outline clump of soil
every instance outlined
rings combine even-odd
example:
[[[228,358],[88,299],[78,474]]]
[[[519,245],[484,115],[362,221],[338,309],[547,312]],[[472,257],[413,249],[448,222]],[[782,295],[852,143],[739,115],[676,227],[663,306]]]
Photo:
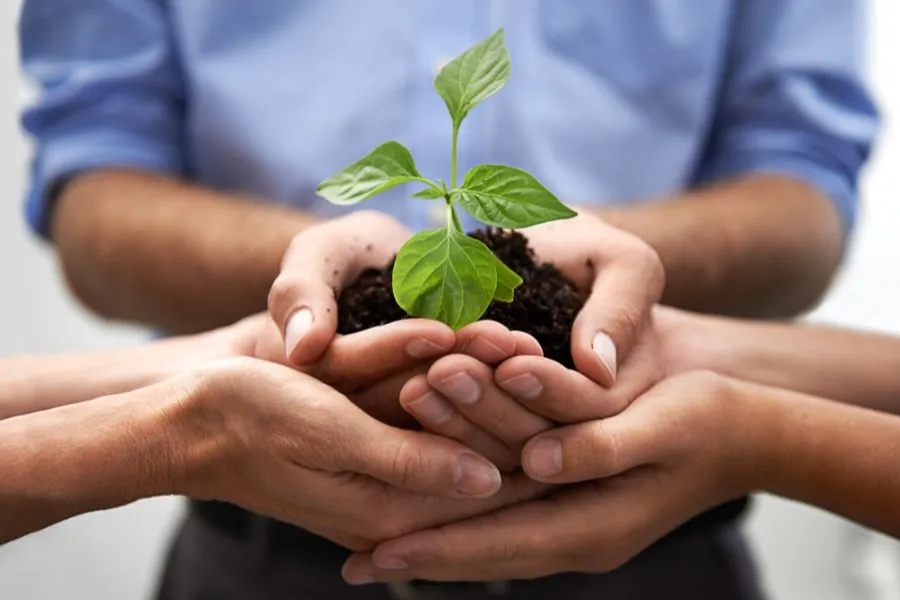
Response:
[[[578,292],[553,264],[538,262],[525,237],[520,232],[488,228],[475,231],[469,235],[485,243],[501,261],[523,278],[523,284],[516,289],[513,303],[494,302],[482,318],[499,322],[512,330],[524,331],[534,336],[541,345],[546,356],[574,369],[570,347],[572,325],[577,314],[585,302],[585,296]],[[348,334],[408,318],[394,299],[391,284],[392,263],[383,269],[370,269],[363,272],[357,280],[345,289],[338,299],[339,333]]]

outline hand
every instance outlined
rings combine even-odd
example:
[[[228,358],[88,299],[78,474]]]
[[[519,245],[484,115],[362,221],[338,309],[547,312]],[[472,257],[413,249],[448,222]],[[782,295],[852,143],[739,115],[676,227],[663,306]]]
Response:
[[[550,421],[534,414],[516,402],[505,400],[496,391],[494,380],[494,366],[511,356],[528,357],[542,357],[541,347],[534,338],[521,332],[511,332],[498,323],[485,321],[473,324],[459,331],[461,337],[470,337],[474,343],[462,342],[456,348],[457,353],[438,359],[426,372],[410,379],[400,392],[400,404],[425,430],[459,442],[482,454],[504,471],[516,470],[520,466],[521,447],[530,437],[552,426]],[[495,360],[484,361],[486,354]]]
[[[635,351],[644,332],[650,324],[652,308],[660,299],[665,285],[665,274],[659,257],[651,247],[637,237],[613,227],[595,217],[584,213],[575,218],[546,224],[527,229],[525,233],[539,260],[553,263],[579,290],[590,293],[586,304],[576,319],[572,331],[572,356],[578,370],[606,387],[612,387],[623,364]],[[656,382],[648,381],[644,389]]]
[[[520,332],[511,332],[500,324],[488,321],[475,322],[455,333],[440,322],[418,319],[408,319],[345,336],[337,336],[317,360],[298,369],[350,396],[352,401],[370,415],[388,424],[409,428],[416,422],[401,407],[398,399],[404,386],[411,380],[420,382],[436,357],[453,351],[462,353],[488,368],[516,355],[541,355],[540,346],[534,338]],[[214,358],[244,356],[285,363],[279,331],[267,314],[259,314],[217,331]],[[520,448],[515,450],[516,465]]]
[[[418,532],[380,544],[371,554],[356,554],[344,566],[344,577],[350,582],[406,580],[487,580],[533,578],[560,572],[606,572],[617,568],[688,519],[714,506],[756,489],[760,474],[767,472],[763,436],[754,433],[765,430],[767,416],[757,403],[745,401],[741,383],[708,373],[690,373],[666,380],[632,403],[624,412],[608,419],[566,426],[539,435],[527,444],[522,459],[528,474],[546,483],[574,484],[546,498],[506,508],[493,513],[434,529]],[[546,465],[559,465],[554,475],[547,475]]]
[[[520,477],[507,479],[501,488],[501,474],[487,461],[463,446],[433,435],[392,428],[369,417],[338,392],[308,376],[274,364],[251,359],[236,359],[209,364],[189,379],[198,381],[182,414],[180,434],[172,439],[184,440],[184,452],[174,452],[180,463],[174,492],[196,498],[221,500],[300,526],[355,550],[367,549],[380,540],[483,513],[505,505],[535,497],[549,487]]]
[[[399,222],[386,214],[373,211],[357,211],[309,228],[295,236],[283,259],[281,272],[273,284],[268,299],[268,310],[284,341],[282,353],[292,365],[302,366],[316,360],[330,344],[337,331],[337,296],[344,286],[354,281],[368,267],[386,267],[412,233]]]
[[[637,397],[669,372],[666,365],[661,363],[655,326],[651,323],[641,335],[630,359],[623,368],[615,385],[608,390],[577,371],[569,369],[554,361],[542,357],[539,349],[527,341],[530,337],[520,333],[524,342],[511,357],[495,368],[480,361],[478,356],[450,355],[438,359],[425,375],[413,377],[400,392],[400,403],[426,430],[460,442],[486,456],[503,471],[516,470],[520,465],[521,450],[529,438],[560,423],[575,423],[609,417],[622,411]]]

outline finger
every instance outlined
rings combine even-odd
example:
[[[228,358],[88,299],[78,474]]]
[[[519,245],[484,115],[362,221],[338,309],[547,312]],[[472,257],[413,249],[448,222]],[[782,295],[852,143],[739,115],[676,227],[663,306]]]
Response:
[[[675,446],[665,421],[657,417],[652,410],[642,410],[647,405],[639,403],[620,414],[604,420],[597,420],[561,427],[535,437],[528,441],[522,453],[523,468],[528,475],[539,481],[562,484],[587,481],[611,477],[640,466],[650,464],[672,452]]]
[[[559,423],[575,423],[607,417],[618,413],[627,406],[627,400],[616,387],[609,391],[577,371],[568,369],[556,361],[534,356],[516,356],[506,361],[495,370],[494,377],[497,386],[533,413]]]
[[[453,403],[456,409],[478,426],[499,439],[509,448],[518,449],[531,437],[553,425],[550,421],[530,411],[495,385],[493,369],[469,356],[454,354],[440,359],[428,370],[427,381],[431,387]]]
[[[455,353],[466,354],[488,365],[495,365],[514,355],[519,344],[528,349],[533,349],[533,345],[516,335],[503,325],[494,321],[477,321],[457,331],[457,343],[454,349]]]
[[[509,506],[536,499],[552,491],[552,487],[534,481],[520,473],[505,477],[500,490],[490,497],[458,499],[411,493],[362,475],[344,474],[336,477],[320,471],[309,476],[285,480],[286,490],[290,495],[310,500],[301,507],[286,505],[268,506],[265,513],[328,538],[346,547],[360,551],[372,551],[376,543],[449,522],[470,518]],[[346,503],[346,498],[354,498],[356,502]]]
[[[335,296],[347,282],[354,280],[364,267],[386,265],[408,235],[402,225],[383,215],[368,211],[312,227],[295,237],[285,254],[280,272],[269,293],[268,304],[269,313],[280,329],[285,343],[285,352],[291,364],[302,365],[311,362],[322,353],[334,337],[337,326],[337,309]],[[379,226],[366,226],[369,220]]]
[[[390,569],[377,567],[373,559],[373,555],[368,553],[359,553],[351,556],[345,563],[342,569],[342,576],[345,582],[351,585],[361,585],[375,583],[391,583],[424,580],[438,582],[504,582],[514,580],[539,578],[566,571],[563,561],[556,559],[538,559],[495,561],[488,563],[479,562],[432,564],[413,567]]]
[[[516,346],[514,351],[514,355],[523,355],[544,356],[543,350],[539,342],[531,335],[521,331],[512,331],[512,334],[516,342]]]
[[[422,375],[411,379],[402,390],[400,396],[400,403],[404,410],[414,417],[427,431],[458,442],[487,458],[501,470],[507,472],[517,469],[520,465],[521,447],[513,449],[469,420],[449,402],[431,388],[427,381],[426,377]]]
[[[501,483],[500,471],[492,463],[459,443],[427,433],[403,430],[384,425],[360,411],[354,417],[344,419],[344,440],[332,442],[337,444],[343,441],[345,450],[342,455],[342,469],[369,476],[407,491],[446,497],[490,497],[499,490]]]
[[[664,283],[664,275],[658,257],[647,247],[611,261],[599,256],[595,265],[596,275],[590,295],[575,320],[572,331],[572,356],[578,370],[604,386],[611,387],[616,380],[618,367],[629,355],[642,329],[648,321],[653,307],[660,298]]]
[[[648,471],[627,474],[608,481],[582,485],[565,490],[546,499],[524,503],[471,519],[414,533],[379,544],[372,553],[354,555],[345,563],[342,574],[349,583],[381,582],[415,579],[438,581],[509,580],[532,578],[562,572],[582,572],[603,573],[616,569],[706,507],[683,481],[676,482],[669,489],[675,498],[659,492],[658,475]]]
[[[381,543],[370,555],[355,555],[348,560],[343,569],[344,578],[351,582],[363,579],[386,581],[420,578],[438,581],[485,581],[523,577],[522,573],[514,574],[525,565],[537,569],[530,577],[557,571],[565,567],[560,559],[563,549],[582,537],[585,524],[584,506],[568,504],[562,512],[560,503],[551,498],[504,508],[499,511],[441,527],[413,533]]]
[[[456,342],[454,332],[447,326],[437,321],[422,319],[406,319],[400,321],[335,338],[319,360],[303,369],[307,373],[344,391],[360,389],[393,374],[413,368],[450,351]]]

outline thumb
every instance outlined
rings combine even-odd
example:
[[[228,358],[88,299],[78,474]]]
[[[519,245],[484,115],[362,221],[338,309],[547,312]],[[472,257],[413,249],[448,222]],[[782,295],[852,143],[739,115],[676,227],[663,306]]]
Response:
[[[336,294],[355,273],[350,272],[353,252],[346,244],[342,246],[336,242],[342,238],[330,231],[331,223],[310,228],[295,237],[285,254],[279,275],[273,283],[268,298],[268,312],[280,330],[285,348],[285,354],[289,362],[295,365],[304,365],[316,360],[328,346],[336,334],[337,326]]]
[[[532,438],[523,449],[522,462],[524,471],[535,480],[550,483],[574,483],[611,477],[643,465],[652,463],[666,454],[672,441],[663,422],[654,416],[653,411],[641,410],[641,404],[636,404],[617,415],[604,420],[596,420],[558,428]]]
[[[653,307],[661,295],[664,282],[664,276],[660,264],[653,254],[654,260],[623,260],[598,269],[588,300],[576,318],[572,330],[572,356],[578,370],[605,387],[610,387],[615,383],[618,367],[630,353],[643,329],[650,322]]]
[[[269,314],[279,327],[285,342],[285,351],[288,361],[298,366],[308,364],[319,357],[334,337],[337,329],[337,295],[347,282],[353,281],[366,266],[378,266],[387,264],[408,236],[407,229],[391,217],[373,211],[357,211],[349,215],[314,226],[297,235],[292,241],[284,257],[281,271],[271,288],[268,300]]]

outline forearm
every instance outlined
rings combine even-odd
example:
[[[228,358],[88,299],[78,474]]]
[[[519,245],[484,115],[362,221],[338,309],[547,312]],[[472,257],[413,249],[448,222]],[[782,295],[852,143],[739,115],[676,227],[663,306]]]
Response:
[[[76,403],[104,396],[126,392],[157,383],[167,378],[208,361],[227,357],[233,353],[226,329],[208,333],[161,341],[137,347],[88,353],[57,356],[31,356],[0,359],[0,420],[7,418]]]
[[[98,171],[77,177],[66,186],[57,201],[52,222],[52,234],[70,287],[86,306],[105,317],[143,323],[174,333],[193,333],[232,323],[247,315],[265,310],[268,291],[279,270],[280,261],[293,236],[314,221],[310,215],[286,208],[224,194],[154,175],[123,171]]]
[[[767,413],[767,418],[757,421],[757,443],[761,448],[770,447],[770,453],[761,480],[761,490],[819,507],[896,537],[900,537],[900,513],[897,509],[900,489],[900,417],[775,389],[763,390],[758,388],[749,392],[748,402]],[[766,408],[766,404],[778,406],[771,410]]]
[[[783,388],[888,412],[900,413],[900,339],[882,334],[821,326],[770,322],[759,322],[699,315],[659,307],[657,311],[657,325],[660,329],[664,359],[673,373],[698,369],[711,370],[743,380]]]
[[[674,199],[631,206],[603,208],[596,213],[606,221],[642,238],[658,252],[665,267],[667,282],[663,302],[668,305],[698,312],[754,317],[790,318],[812,307],[826,290],[842,257],[843,244],[840,218],[837,211],[823,195],[809,186],[783,177],[756,176],[694,191]]]
[[[122,395],[109,397],[0,421],[0,533],[1,544],[79,514],[123,505],[141,498],[176,493],[175,483],[187,465],[200,465],[211,447],[195,435],[187,436],[187,424],[196,420],[196,403],[190,400],[196,390],[187,381],[163,384]],[[191,432],[197,432],[197,424],[192,423]]]

